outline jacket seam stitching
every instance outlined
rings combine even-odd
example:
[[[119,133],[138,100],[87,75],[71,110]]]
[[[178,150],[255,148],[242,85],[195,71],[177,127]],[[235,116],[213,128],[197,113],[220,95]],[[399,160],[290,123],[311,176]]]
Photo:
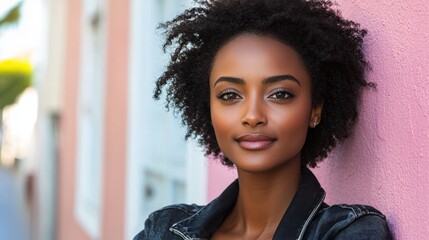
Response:
[[[351,219],[353,220],[348,223],[348,224],[338,231],[335,235],[336,236],[346,229],[352,225],[352,223],[363,217],[370,216],[375,216],[379,217],[384,220],[385,220],[385,218],[384,216],[374,212],[369,212],[358,216],[356,216],[353,218]]]
[[[172,228],[168,229],[177,235],[179,235],[179,236],[183,238],[181,239],[188,240],[207,240],[203,238],[195,238],[189,237],[184,234],[180,231],[171,227]]]

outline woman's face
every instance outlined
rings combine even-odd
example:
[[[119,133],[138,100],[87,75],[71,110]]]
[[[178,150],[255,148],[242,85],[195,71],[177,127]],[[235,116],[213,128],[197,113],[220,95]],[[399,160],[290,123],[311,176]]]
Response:
[[[211,117],[217,140],[223,154],[233,162],[238,169],[251,172],[262,172],[286,165],[291,162],[300,163],[300,153],[305,141],[308,128],[316,118],[320,117],[320,108],[313,109],[311,103],[311,88],[310,79],[300,56],[294,49],[273,38],[265,37],[249,34],[243,34],[226,43],[216,54],[210,76],[210,95]]]

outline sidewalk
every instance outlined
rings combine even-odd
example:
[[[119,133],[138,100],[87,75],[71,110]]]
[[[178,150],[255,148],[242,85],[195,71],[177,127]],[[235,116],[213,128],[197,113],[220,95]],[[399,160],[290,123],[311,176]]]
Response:
[[[0,240],[30,240],[29,231],[29,221],[27,216],[23,189],[19,179],[13,169],[6,169],[0,166]]]

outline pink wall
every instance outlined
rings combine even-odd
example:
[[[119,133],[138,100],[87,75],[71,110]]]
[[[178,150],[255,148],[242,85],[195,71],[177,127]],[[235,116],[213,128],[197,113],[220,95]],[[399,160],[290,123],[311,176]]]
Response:
[[[103,187],[102,230],[101,239],[106,240],[112,240],[123,239],[124,235],[125,211],[125,185],[126,147],[127,142],[126,131],[127,118],[128,60],[128,52],[127,50],[129,34],[129,0],[123,0],[121,1],[109,1],[107,21],[108,25],[107,36],[107,53],[105,109],[103,180]]]
[[[129,33],[129,24],[128,20],[129,0],[123,1],[109,1],[107,20],[108,28],[107,32],[106,87],[105,98],[104,149],[102,191],[101,239],[123,239],[124,235],[125,185],[126,142],[127,104],[128,54],[127,50]],[[82,1],[67,1],[67,28],[66,35],[67,41],[64,95],[64,107],[61,114],[59,164],[58,207],[57,239],[66,240],[84,240],[90,238],[75,218],[76,170],[76,147],[78,87],[80,67],[81,35]]]
[[[61,114],[59,152],[58,173],[58,202],[57,217],[58,221],[57,226],[57,239],[64,240],[73,240],[77,239],[81,240],[90,239],[75,219],[74,213],[76,185],[75,182],[76,160],[77,118],[77,93],[80,68],[80,39],[81,35],[80,22],[75,19],[81,19],[81,1],[67,1],[67,29],[66,33],[67,45],[65,60],[64,99],[63,97],[64,104]]]
[[[390,223],[391,228],[397,239],[427,239],[429,235],[429,84],[429,27],[428,0],[395,1],[387,0],[376,1],[370,0],[338,0],[339,6],[345,17],[353,19],[369,30],[366,43],[367,55],[373,69],[368,75],[369,80],[377,83],[377,90],[370,90],[365,93],[361,117],[354,136],[336,150],[332,157],[322,164],[317,174],[328,194],[328,203],[363,203],[373,205],[385,213]]]
[[[215,198],[233,181],[237,178],[237,176],[235,168],[229,168],[223,165],[218,161],[209,157],[208,164],[208,191],[207,189],[208,196],[206,200],[211,201]]]
[[[368,58],[372,65],[372,71],[368,73],[369,80],[377,83],[377,90],[370,90],[365,93],[360,120],[356,128],[355,135],[335,150],[330,158],[325,161],[315,172],[328,194],[327,203],[360,203],[372,205],[381,210],[387,217],[392,231],[397,239],[426,239],[429,235],[429,70],[429,5],[426,0],[395,1],[387,0],[336,0],[344,16],[356,21],[369,30],[369,34],[366,40],[366,50]],[[233,174],[215,162],[211,162],[209,166],[208,196],[209,200],[218,195],[233,178]]]

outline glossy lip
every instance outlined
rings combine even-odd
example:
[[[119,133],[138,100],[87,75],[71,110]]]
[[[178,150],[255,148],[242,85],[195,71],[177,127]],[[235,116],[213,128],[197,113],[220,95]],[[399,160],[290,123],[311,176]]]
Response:
[[[277,139],[258,133],[247,133],[249,134],[244,134],[238,137],[236,140],[238,142],[239,146],[247,150],[255,151],[262,150],[269,148],[276,140]]]

